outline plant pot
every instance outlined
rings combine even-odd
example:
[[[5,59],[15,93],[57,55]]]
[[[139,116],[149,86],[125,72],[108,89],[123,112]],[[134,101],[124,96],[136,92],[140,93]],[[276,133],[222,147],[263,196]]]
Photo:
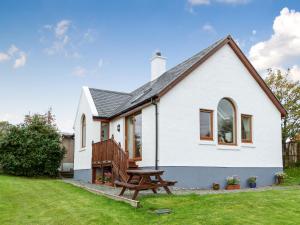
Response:
[[[228,185],[226,186],[226,190],[233,190],[240,189],[240,184],[236,184],[234,185]]]
[[[97,184],[101,184],[103,183],[99,180],[95,180],[94,183]]]
[[[105,182],[104,184],[107,186],[114,186],[112,182]]]
[[[212,183],[214,184],[212,186],[213,190],[219,190],[220,188],[220,184],[216,183]]]
[[[249,187],[252,188],[256,188],[256,183],[249,183]]]
[[[284,177],[277,177],[277,184],[283,184],[284,182]]]

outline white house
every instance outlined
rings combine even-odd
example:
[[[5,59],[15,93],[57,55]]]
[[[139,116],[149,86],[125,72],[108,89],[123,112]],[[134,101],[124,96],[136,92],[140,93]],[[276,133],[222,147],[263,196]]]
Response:
[[[146,84],[130,93],[117,92],[83,87],[74,125],[75,133],[75,145],[74,178],[93,183],[96,171],[93,167],[97,160],[92,160],[92,143],[104,142],[113,136],[115,143],[120,145],[119,149],[127,153],[131,166],[138,165],[139,168],[157,168],[165,170],[165,178],[179,181],[176,186],[185,187],[209,188],[213,182],[219,182],[223,187],[227,176],[238,175],[241,179],[241,186],[246,187],[249,176],[258,176],[258,186],[274,184],[274,174],[282,169],[281,118],[285,116],[286,111],[267,86],[232,38],[229,36],[219,41],[171,69],[166,71],[166,60],[159,52],[151,59],[151,80]]]

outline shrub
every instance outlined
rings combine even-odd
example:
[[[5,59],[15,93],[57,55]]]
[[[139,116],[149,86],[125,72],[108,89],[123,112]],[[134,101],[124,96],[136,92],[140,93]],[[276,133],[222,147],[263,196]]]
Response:
[[[282,172],[277,172],[276,174],[275,172],[275,177],[278,178],[286,178],[287,177],[286,173]]]
[[[258,176],[252,176],[248,178],[248,183],[251,184],[249,183],[253,184],[256,183],[257,177]]]
[[[39,115],[27,116],[24,123],[16,126],[10,126],[8,130],[0,141],[0,163],[2,166],[5,173],[16,175],[31,176],[42,176],[46,175],[51,176],[56,176],[58,172],[58,169],[63,158],[65,151],[61,144],[61,138],[59,133],[52,120],[53,116],[49,121],[49,113],[45,115]]]
[[[240,184],[240,178],[238,176],[234,175],[235,176],[230,176],[226,178],[227,184],[228,185],[236,185]]]

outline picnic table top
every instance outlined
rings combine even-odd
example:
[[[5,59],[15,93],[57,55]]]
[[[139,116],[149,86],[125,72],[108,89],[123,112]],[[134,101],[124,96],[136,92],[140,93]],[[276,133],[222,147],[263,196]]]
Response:
[[[156,175],[160,175],[164,173],[164,171],[162,170],[157,170],[145,169],[145,170],[143,169],[141,170],[127,170],[127,173],[133,175],[153,175],[151,174]]]

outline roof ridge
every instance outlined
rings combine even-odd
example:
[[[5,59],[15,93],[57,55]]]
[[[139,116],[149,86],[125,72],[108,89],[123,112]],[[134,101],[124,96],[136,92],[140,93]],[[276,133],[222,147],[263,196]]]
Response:
[[[219,43],[220,43],[225,40],[231,38],[231,37],[232,36],[228,35],[224,37],[220,39],[219,39],[212,44],[205,48],[200,51],[199,51],[190,57],[189,57],[185,59],[179,63],[175,65],[169,69],[167,70],[162,74],[158,77],[152,81],[150,81],[145,84],[143,84],[145,85],[149,83],[155,83],[161,76],[175,68],[186,63],[192,59],[210,48],[216,47],[215,46]],[[143,86],[142,84],[139,88]],[[133,92],[138,89],[138,88],[133,91]],[[206,55],[208,53],[207,51]]]
[[[124,92],[116,91],[109,90],[103,89],[94,88],[90,88],[88,89],[93,89],[94,90],[106,92],[119,94],[130,95],[130,96],[133,94]]]

